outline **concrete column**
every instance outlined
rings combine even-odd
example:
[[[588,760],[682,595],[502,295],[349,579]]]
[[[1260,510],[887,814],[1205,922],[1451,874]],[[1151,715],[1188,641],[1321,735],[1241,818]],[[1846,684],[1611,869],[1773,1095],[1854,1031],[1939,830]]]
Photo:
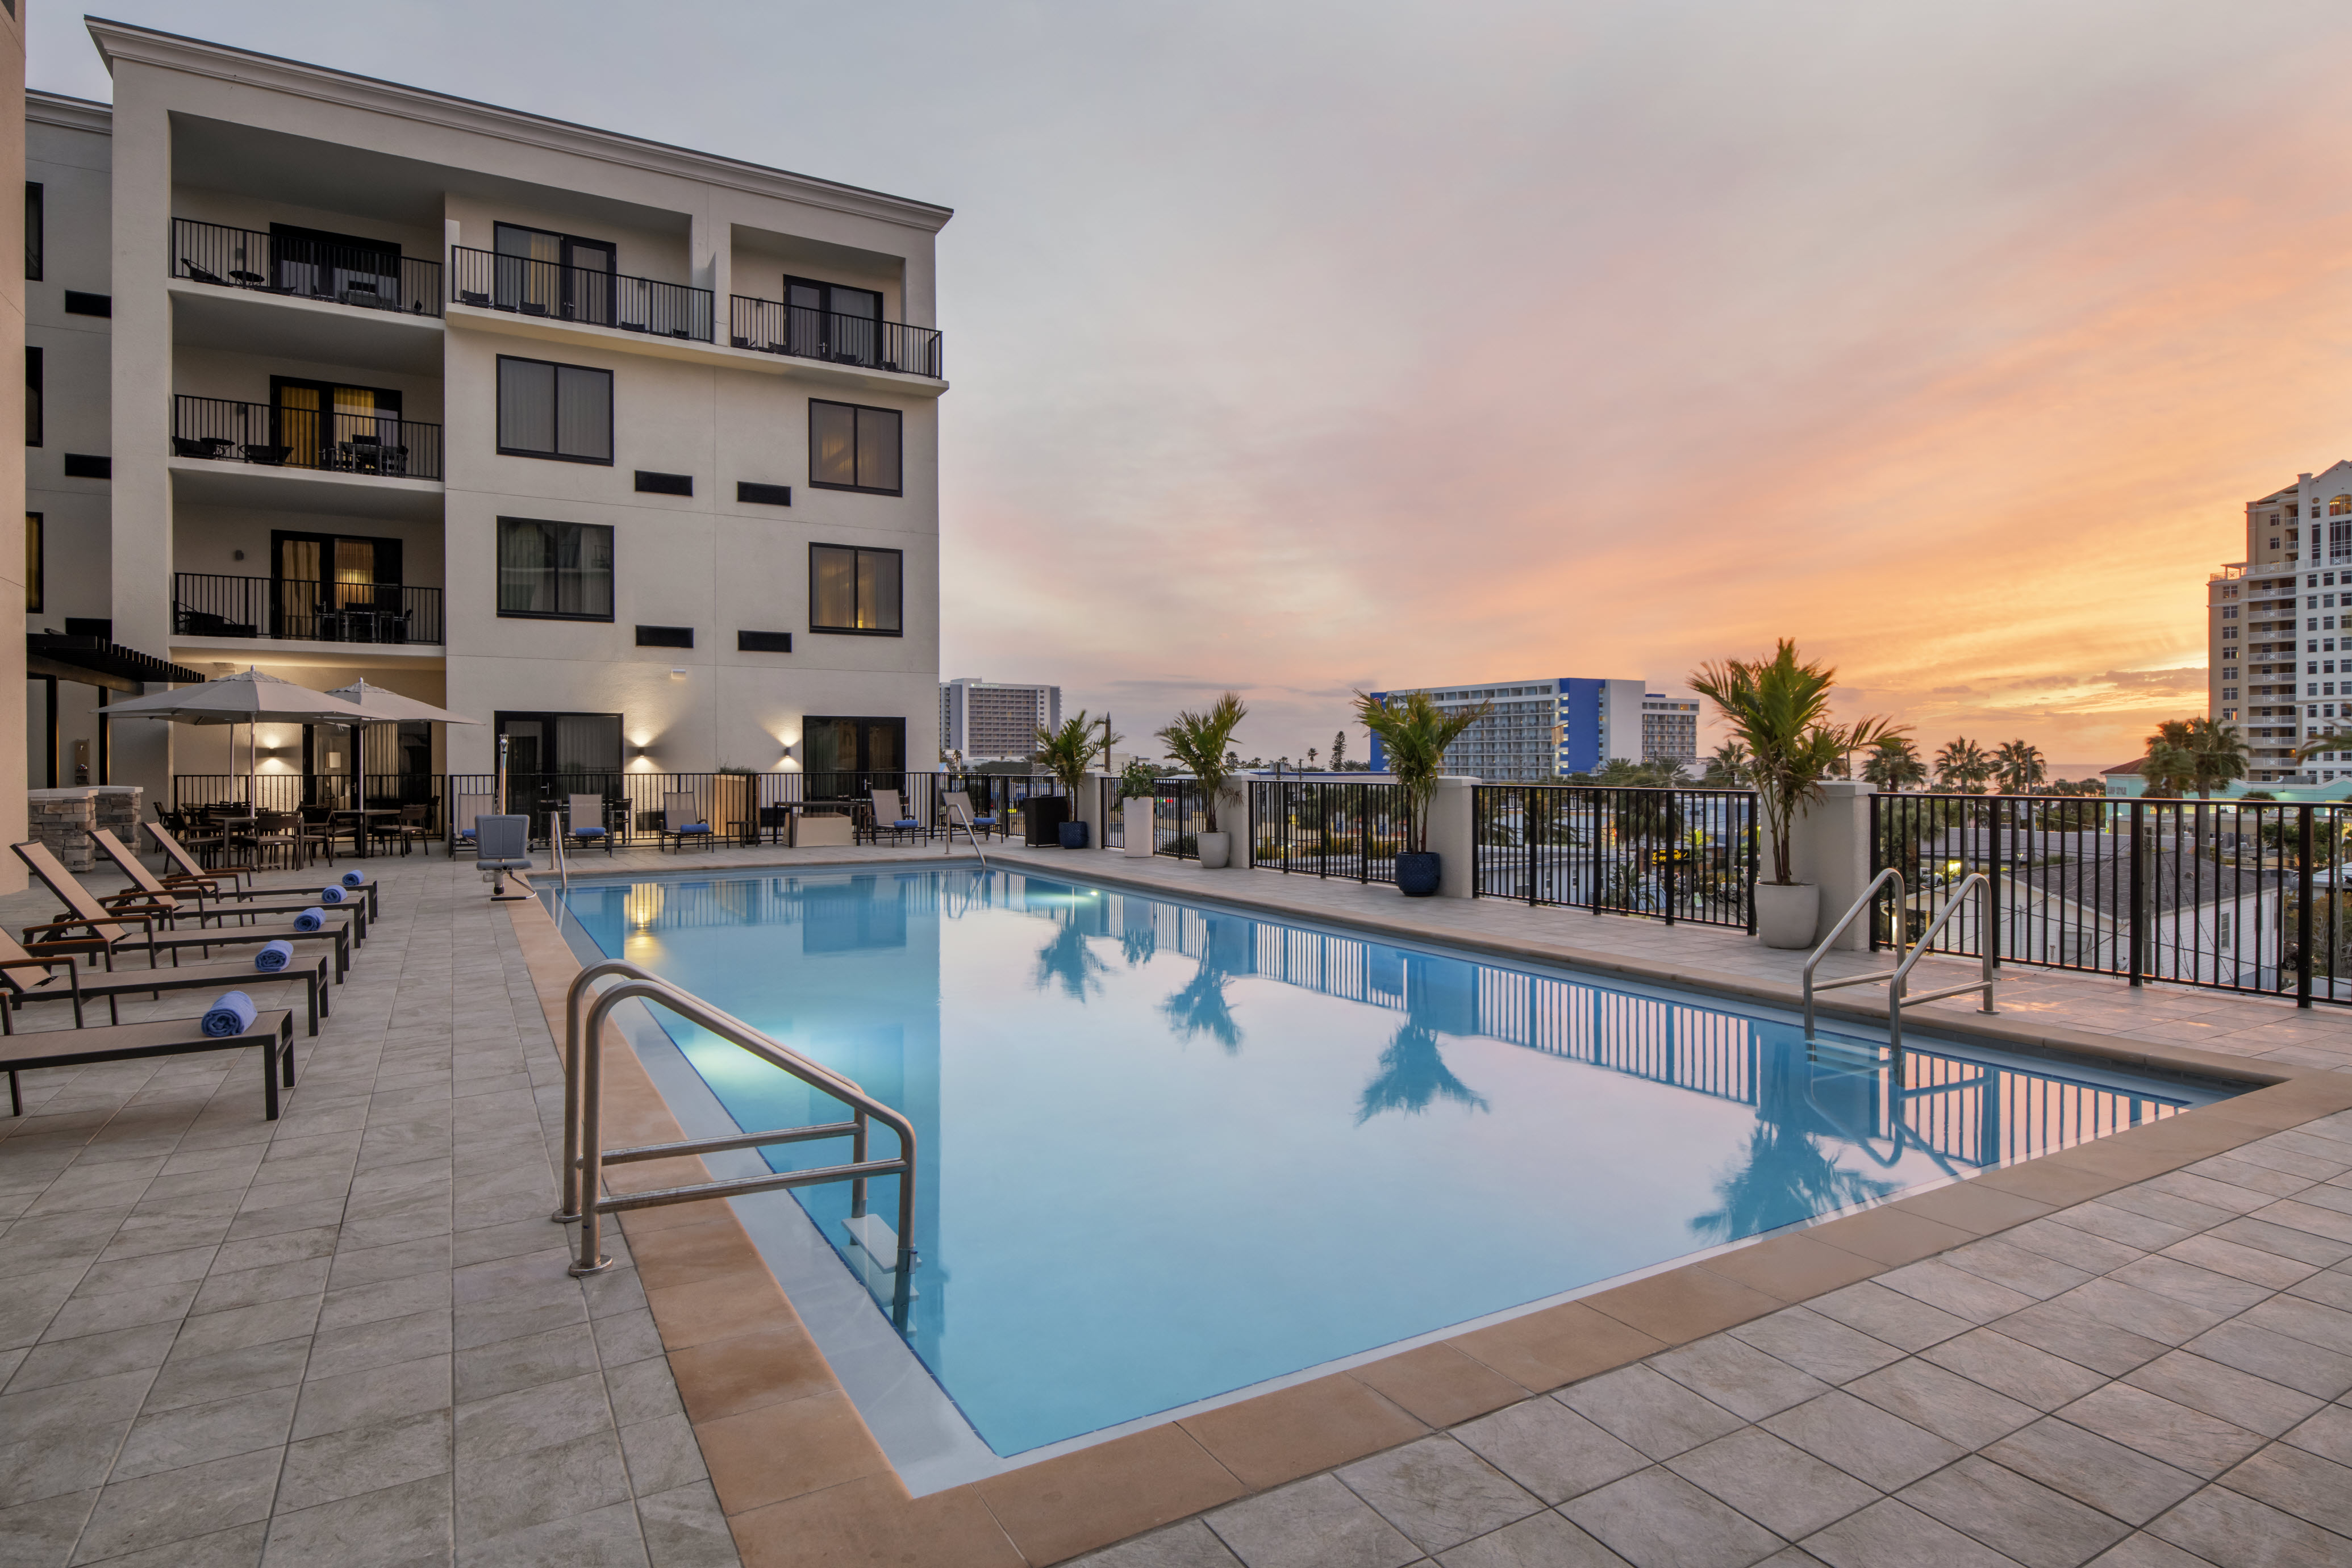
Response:
[[[1441,857],[1440,897],[1470,899],[1475,893],[1476,869],[1474,814],[1474,788],[1481,779],[1467,775],[1443,775],[1437,780],[1426,835],[1426,847]]]
[[[116,61],[112,132],[110,282],[112,287],[110,442],[110,614],[115,642],[160,657],[168,656],[173,642],[173,487],[167,466],[173,414],[173,319],[165,280],[171,272],[170,220],[173,214],[172,133],[158,70],[134,62]],[[115,781],[142,785],[154,799],[169,799],[175,724],[144,721],[115,730],[111,769]]]
[[[1791,827],[1791,870],[1797,880],[1820,886],[1820,930],[1826,931],[1860,895],[1870,876],[1870,800],[1875,786],[1863,781],[1830,780],[1821,785],[1822,797],[1801,811]],[[1867,922],[1858,919],[1838,941],[1840,950],[1863,950],[1868,946]],[[1769,878],[1769,843],[1764,846],[1759,876]]]

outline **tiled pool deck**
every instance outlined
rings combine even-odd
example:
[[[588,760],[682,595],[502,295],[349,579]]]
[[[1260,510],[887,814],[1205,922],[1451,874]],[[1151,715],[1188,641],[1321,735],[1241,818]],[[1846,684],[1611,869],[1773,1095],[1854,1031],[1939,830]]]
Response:
[[[29,1115],[0,1131],[0,1563],[575,1563],[1040,1565],[1095,1552],[1103,1568],[1500,1568],[1512,1564],[2218,1564],[2352,1563],[2352,1016],[2279,1003],[2013,969],[1994,1024],[2014,1043],[2238,1063],[2275,1086],[2176,1119],[967,1487],[909,1500],[727,1208],[705,1203],[626,1215],[625,1269],[582,1285],[562,1273],[547,1148],[561,1082],[548,1026],[572,961],[535,903],[491,908],[471,866],[384,859],[385,914],[316,1041],[298,1040],[303,1075],[281,1122],[261,1120],[251,1062],[197,1058],[27,1075]],[[991,849],[992,859],[1784,998],[1797,963],[1732,933],[1487,902],[1403,901],[1387,889],[1102,856]],[[668,1112],[623,1051],[612,1091],[619,1136],[661,1136]],[[811,865],[818,852],[715,850],[686,865]],[[683,858],[625,851],[581,870],[676,868]],[[50,912],[37,897],[0,900],[12,926]]]

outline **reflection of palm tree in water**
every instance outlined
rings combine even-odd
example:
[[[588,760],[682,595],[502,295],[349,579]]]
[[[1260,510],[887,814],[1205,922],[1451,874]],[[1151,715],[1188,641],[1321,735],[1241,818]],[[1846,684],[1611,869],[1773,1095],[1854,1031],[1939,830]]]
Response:
[[[1054,938],[1039,951],[1034,982],[1036,990],[1046,990],[1058,984],[1068,999],[1083,1004],[1102,990],[1100,976],[1108,971],[1108,965],[1087,947],[1085,933],[1075,921],[1059,921]]]
[[[1695,1234],[1717,1241],[1734,1240],[1843,1208],[1874,1203],[1895,1194],[1904,1184],[1839,1168],[1833,1152],[1824,1151],[1820,1136],[1835,1131],[1811,1101],[1811,1064],[1798,1059],[1766,1069],[1759,1086],[1757,1125],[1752,1131],[1743,1162],[1725,1173],[1714,1186],[1721,1207],[1689,1221]]]
[[[1133,968],[1148,963],[1157,953],[1157,932],[1148,920],[1132,915],[1120,935],[1122,956],[1128,966]]]
[[[1160,1012],[1186,1040],[1203,1033],[1220,1044],[1229,1054],[1237,1053],[1244,1036],[1234,1017],[1224,987],[1230,974],[1205,951],[1193,978],[1161,1004]]]
[[[1392,1110],[1419,1114],[1443,1098],[1484,1112],[1489,1102],[1459,1080],[1444,1063],[1435,1032],[1419,1022],[1407,1021],[1381,1056],[1381,1071],[1363,1090],[1356,1121],[1360,1127],[1376,1114]]]

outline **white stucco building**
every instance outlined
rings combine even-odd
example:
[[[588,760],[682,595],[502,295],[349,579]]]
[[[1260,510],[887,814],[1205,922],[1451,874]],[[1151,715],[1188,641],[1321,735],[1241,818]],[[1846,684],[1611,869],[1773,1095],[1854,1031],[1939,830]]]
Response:
[[[2238,724],[2246,737],[2251,763],[2247,783],[2260,787],[2278,784],[2327,786],[2352,780],[2352,736],[2341,752],[2324,752],[2298,765],[2293,752],[2309,738],[2352,728],[2352,681],[2338,677],[2339,659],[2349,677],[2352,640],[2338,628],[2352,629],[2352,462],[2339,461],[2320,474],[2302,473],[2295,483],[2246,504],[2246,556],[2212,574],[2208,582],[2210,713],[2216,721]]]
[[[103,623],[114,643],[210,673],[251,665],[319,689],[364,679],[484,721],[480,728],[369,731],[366,773],[486,773],[504,732],[518,771],[894,770],[934,765],[938,684],[938,416],[944,365],[934,311],[934,244],[946,207],[142,28],[89,23],[113,79],[113,107],[37,94],[27,105],[28,181],[42,187],[47,266],[31,304],[44,426],[31,449],[28,512],[42,514],[46,584],[37,624]],[[129,720],[112,728],[111,776],[168,796],[172,776],[228,769],[226,732]],[[338,773],[339,731],[263,729],[267,768]],[[88,690],[74,689],[59,723],[66,747],[96,732]]]
[[[1039,729],[1058,729],[1061,723],[1061,689],[1058,686],[1003,682],[966,677],[943,682],[939,689],[940,751],[943,756],[953,753],[972,761],[1027,758],[1036,750]]]

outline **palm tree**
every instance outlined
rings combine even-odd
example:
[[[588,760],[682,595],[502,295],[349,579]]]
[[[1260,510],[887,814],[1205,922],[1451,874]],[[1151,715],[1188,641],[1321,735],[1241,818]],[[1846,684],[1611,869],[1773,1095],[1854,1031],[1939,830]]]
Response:
[[[1205,711],[1180,710],[1172,723],[1156,731],[1171,759],[1194,775],[1202,793],[1206,832],[1216,832],[1218,799],[1227,780],[1240,767],[1238,754],[1229,747],[1233,731],[1246,715],[1246,708],[1237,692],[1227,690]]]
[[[2047,779],[2047,765],[2042,754],[2036,747],[2022,740],[2013,740],[1998,746],[1992,756],[1992,765],[2005,794],[2029,795],[2034,787]]]
[[[1974,742],[1963,737],[1948,743],[1937,753],[1934,764],[1937,780],[1947,790],[1969,794],[1982,793],[1982,784],[1991,776],[1994,765],[1991,757]]]
[[[1736,739],[1719,746],[1706,762],[1702,783],[1704,786],[1715,788],[1741,788],[1747,785],[1751,758],[1747,747]]]
[[[2147,783],[2146,795],[2152,798],[2179,798],[2187,790],[2197,787],[2199,773],[2194,740],[2188,720],[2172,720],[2160,722],[2154,733],[2146,738],[2147,752],[2137,769]]]
[[[1862,766],[1862,778],[1884,789],[1897,792],[1927,783],[1928,772],[1914,743],[1904,736],[1892,736],[1876,742]]]
[[[2240,731],[2235,725],[2218,724],[2209,718],[2200,717],[2188,721],[2189,747],[2193,761],[2194,783],[2200,797],[2210,799],[2213,789],[2225,789],[2231,783],[2246,775],[2252,760]]]
[[[1359,721],[1381,741],[1391,774],[1395,777],[1409,808],[1408,831],[1412,853],[1425,852],[1429,811],[1444,765],[1444,752],[1469,727],[1492,712],[1491,701],[1447,712],[1437,708],[1425,692],[1414,692],[1384,702],[1359,690],[1356,694]]]

